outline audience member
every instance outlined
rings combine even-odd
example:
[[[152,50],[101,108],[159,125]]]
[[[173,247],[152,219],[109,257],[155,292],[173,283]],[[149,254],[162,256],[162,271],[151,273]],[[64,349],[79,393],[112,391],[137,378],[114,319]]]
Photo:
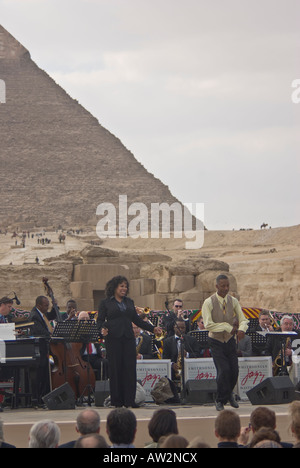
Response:
[[[167,436],[161,445],[161,448],[169,448],[173,449],[178,448],[187,448],[188,444],[188,441],[183,437],[179,435],[175,434],[170,434],[172,435]]]
[[[197,436],[193,439],[192,439],[190,443],[189,443],[187,448],[211,448],[209,444],[206,443],[202,438]]]
[[[292,433],[296,440],[295,444],[294,444],[293,448],[300,448],[300,402],[299,400],[295,400],[290,404],[289,411],[290,409],[291,429]]]
[[[109,446],[103,436],[102,436],[97,433],[95,434],[87,434],[83,436],[80,437],[76,442],[74,447],[77,448],[109,448]]]
[[[76,430],[79,435],[82,436],[90,434],[95,434],[100,432],[100,415],[95,409],[89,408],[81,411],[77,417],[76,422]],[[59,448],[74,448],[76,443],[76,439],[71,441],[60,445]]]
[[[176,414],[173,410],[164,408],[155,411],[148,425],[148,430],[149,434],[153,441],[152,443],[146,445],[146,448],[158,448],[167,436],[173,434],[178,434],[178,428],[177,423]]]
[[[46,419],[38,422],[33,425],[30,430],[29,437],[29,448],[57,448],[59,443],[60,435],[60,429],[58,425],[53,421]]]
[[[266,427],[275,430],[276,428],[276,413],[272,409],[265,407],[258,407],[254,410],[253,410],[250,416],[250,427],[254,436],[257,431],[263,427]],[[240,437],[239,439],[239,443],[247,447],[250,447],[250,444],[248,443],[250,432],[249,428],[242,428]],[[285,442],[281,442],[281,445],[285,448],[291,448],[292,444]]]
[[[238,448],[242,446],[238,444],[238,439],[240,435],[241,428],[240,419],[239,415],[232,410],[224,410],[220,412],[215,421],[215,434],[218,440],[218,448]]]
[[[249,445],[249,448],[282,448],[279,435],[275,430],[269,427],[262,427],[256,431]]]
[[[3,422],[4,421],[0,420],[0,448],[16,448],[15,445],[10,444],[4,441],[4,435]]]
[[[116,408],[109,413],[107,418],[106,429],[109,438],[112,443],[112,448],[135,448],[133,444],[135,438],[137,427],[137,423],[135,415],[132,411],[126,408]]]

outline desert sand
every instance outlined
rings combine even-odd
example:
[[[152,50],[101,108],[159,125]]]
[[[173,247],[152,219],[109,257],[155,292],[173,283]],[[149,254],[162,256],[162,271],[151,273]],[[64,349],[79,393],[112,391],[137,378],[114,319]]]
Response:
[[[282,227],[269,229],[230,231],[205,231],[203,248],[196,250],[185,250],[185,238],[177,239],[152,239],[110,238],[102,241],[101,247],[119,251],[127,254],[141,252],[164,254],[183,265],[203,259],[210,259],[221,260],[229,265],[229,271],[236,278],[239,297],[242,307],[251,307],[264,308],[275,311],[294,313],[300,312],[300,225],[289,227]],[[25,242],[25,249],[21,245],[21,237],[12,237],[12,233],[0,234],[0,265],[2,276],[16,269],[21,268],[30,275],[31,267],[36,264],[37,258],[41,266],[48,263],[51,258],[55,267],[55,259],[72,257],[81,251],[92,242],[99,241],[94,230],[88,230],[78,234],[71,232],[66,234],[65,242],[59,242],[59,233],[45,229],[30,233]],[[51,243],[43,245],[38,242],[38,238],[45,238],[50,239]]]

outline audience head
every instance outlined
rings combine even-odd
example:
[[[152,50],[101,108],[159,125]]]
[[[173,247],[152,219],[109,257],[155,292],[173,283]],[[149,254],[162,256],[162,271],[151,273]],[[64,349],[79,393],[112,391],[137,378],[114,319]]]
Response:
[[[300,440],[300,402],[299,400],[295,400],[290,404],[290,408],[291,430],[297,441],[298,443]]]
[[[97,433],[95,434],[87,434],[82,436],[77,440],[75,444],[75,448],[109,448],[108,444],[107,443],[103,437]]]
[[[260,429],[262,427],[268,427],[274,430],[276,427],[276,415],[274,411],[266,407],[259,407],[252,411],[250,418],[250,422],[252,429],[254,433]]]
[[[283,448],[280,444],[280,438],[278,432],[273,429],[269,427],[261,427],[261,428],[257,430],[254,434],[249,446],[251,448]]]
[[[158,442],[161,437],[166,436],[172,434],[178,434],[178,429],[176,417],[176,413],[170,409],[160,409],[155,411],[148,425],[148,431],[150,436],[154,442]]]
[[[231,410],[224,410],[220,412],[215,421],[215,434],[218,439],[224,441],[236,442],[240,434],[241,428],[240,418],[238,414]]]
[[[31,428],[29,436],[29,448],[55,448],[58,446],[60,437],[60,430],[58,426],[54,421],[48,420],[43,420],[34,424]]]
[[[78,414],[76,421],[76,428],[77,432],[83,435],[95,433],[99,433],[100,431],[100,417],[99,413],[95,410],[90,408],[91,409],[88,409],[84,410]]]
[[[167,436],[163,442],[160,447],[163,448],[187,448],[188,444],[188,441],[183,437],[179,435],[175,434],[170,434],[172,435]]]
[[[131,410],[124,408],[116,408],[109,413],[107,419],[106,427],[107,433],[109,438],[112,443],[117,445],[124,444],[128,445],[133,443],[135,436],[137,427],[137,423],[135,415]]]

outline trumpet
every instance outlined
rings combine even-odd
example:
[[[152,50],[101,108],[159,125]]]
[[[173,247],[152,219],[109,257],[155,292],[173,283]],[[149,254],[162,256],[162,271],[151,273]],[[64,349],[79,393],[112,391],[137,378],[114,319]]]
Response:
[[[152,310],[148,307],[143,308],[141,307],[136,306],[136,309],[139,314],[145,313],[143,314],[149,315],[151,311]],[[165,330],[162,330],[162,333],[158,335],[156,334],[154,335],[156,341],[161,341],[165,338],[167,333],[166,332]],[[154,326],[154,325],[148,317],[147,320],[149,324],[150,322],[150,325]]]

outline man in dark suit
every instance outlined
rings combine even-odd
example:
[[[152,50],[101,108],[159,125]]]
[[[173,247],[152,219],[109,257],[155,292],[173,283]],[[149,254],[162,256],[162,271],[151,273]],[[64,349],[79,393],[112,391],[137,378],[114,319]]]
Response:
[[[31,328],[31,332],[32,336],[41,337],[45,338],[40,343],[40,362],[38,367],[35,381],[34,375],[32,375],[34,398],[37,400],[38,404],[42,404],[42,397],[50,392],[49,356],[49,343],[53,330],[50,321],[56,319],[56,313],[54,308],[48,313],[50,303],[46,296],[40,296],[36,298],[35,307],[31,310],[30,321],[35,323]]]
[[[151,337],[147,334],[145,333],[141,333],[141,329],[137,326],[134,324],[132,324],[133,328],[134,335],[136,340],[136,356],[137,360],[146,359],[154,359],[152,348],[152,341]]]
[[[186,334],[186,328],[185,321],[181,319],[177,319],[174,326],[174,336],[169,337],[164,340],[163,351],[163,359],[170,359],[172,363],[172,380],[176,380],[178,371],[180,370],[178,366],[178,359],[181,346],[184,346],[184,356],[188,358],[200,358],[201,356],[199,345],[197,340],[192,336]]]

